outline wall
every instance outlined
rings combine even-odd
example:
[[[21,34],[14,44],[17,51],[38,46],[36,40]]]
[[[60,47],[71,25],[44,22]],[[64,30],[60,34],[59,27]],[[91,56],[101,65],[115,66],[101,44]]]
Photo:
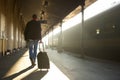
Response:
[[[15,47],[16,49],[22,47],[26,46],[23,44],[25,43],[23,35],[23,30],[22,32],[24,25],[23,26],[24,22],[22,20],[20,13],[20,7],[19,3],[20,4],[19,0],[0,0],[0,31],[2,34],[0,36],[0,55],[5,56],[3,55],[7,55],[4,53],[8,50],[11,50],[12,51]]]

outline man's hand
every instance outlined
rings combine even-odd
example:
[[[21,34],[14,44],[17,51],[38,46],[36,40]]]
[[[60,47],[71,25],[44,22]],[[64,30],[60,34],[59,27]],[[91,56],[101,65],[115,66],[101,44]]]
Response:
[[[42,43],[42,40],[40,40],[39,43]]]

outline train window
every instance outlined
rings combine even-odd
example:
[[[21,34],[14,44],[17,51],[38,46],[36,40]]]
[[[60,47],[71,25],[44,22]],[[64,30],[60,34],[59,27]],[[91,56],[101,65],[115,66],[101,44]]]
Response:
[[[112,28],[115,29],[116,27],[117,26],[113,25]]]
[[[96,34],[100,34],[100,29],[96,29]]]

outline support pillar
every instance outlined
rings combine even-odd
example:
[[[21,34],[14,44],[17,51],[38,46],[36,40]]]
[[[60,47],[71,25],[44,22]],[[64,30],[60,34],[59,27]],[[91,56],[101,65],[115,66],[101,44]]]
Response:
[[[58,47],[57,51],[60,53],[63,52],[63,48],[61,47],[63,47],[62,42],[62,20],[60,23],[60,32],[58,40]]]
[[[84,46],[84,12],[85,0],[81,0],[80,5],[82,9],[81,12],[82,10],[82,21],[81,34],[81,39],[82,37],[81,42],[81,57],[84,58],[85,57]]]

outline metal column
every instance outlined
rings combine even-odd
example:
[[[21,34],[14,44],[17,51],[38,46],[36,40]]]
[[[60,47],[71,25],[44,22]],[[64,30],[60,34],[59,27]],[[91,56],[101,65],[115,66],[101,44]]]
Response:
[[[81,34],[82,38],[81,36],[82,39],[81,40],[81,49],[82,53],[81,51],[81,57],[84,58],[85,57],[84,46],[84,12],[85,0],[81,0],[80,5],[82,9],[81,12],[82,10],[82,25],[81,32],[82,36]]]

